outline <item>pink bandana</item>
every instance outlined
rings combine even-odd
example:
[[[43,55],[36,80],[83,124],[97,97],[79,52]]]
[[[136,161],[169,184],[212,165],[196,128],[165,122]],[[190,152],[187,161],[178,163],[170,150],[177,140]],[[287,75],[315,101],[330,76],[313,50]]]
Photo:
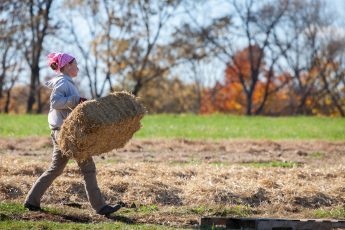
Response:
[[[48,66],[51,66],[51,64],[56,63],[57,67],[58,68],[54,70],[57,72],[59,72],[61,68],[65,66],[66,64],[70,62],[74,59],[75,59],[74,57],[66,53],[51,53],[47,55],[48,59]]]

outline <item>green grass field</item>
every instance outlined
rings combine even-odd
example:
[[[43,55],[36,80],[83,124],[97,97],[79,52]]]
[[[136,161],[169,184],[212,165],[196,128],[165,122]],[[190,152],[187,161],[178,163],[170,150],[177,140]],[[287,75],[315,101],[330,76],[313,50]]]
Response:
[[[345,140],[345,119],[341,118],[311,117],[250,117],[240,116],[218,115],[200,116],[188,114],[186,115],[146,115],[142,122],[143,128],[134,136],[137,138],[177,138],[218,140],[223,139],[265,139],[274,140],[297,139],[320,140]],[[0,137],[49,136],[49,129],[47,123],[47,115],[0,115]]]
[[[122,229],[134,229],[147,230],[156,229],[171,230],[177,228],[172,228],[159,225],[141,224],[136,224],[122,223],[121,221],[117,221],[105,223],[63,223],[52,221],[44,220],[36,221],[32,221],[16,220],[15,216],[28,214],[30,212],[21,205],[23,204],[15,203],[5,203],[0,202],[0,229],[20,229],[24,230],[31,229],[46,229],[44,230],[53,229],[61,229],[68,230],[66,229],[81,230],[93,230],[97,229],[101,230]],[[45,208],[43,212],[58,216],[63,214],[64,210],[56,209]]]

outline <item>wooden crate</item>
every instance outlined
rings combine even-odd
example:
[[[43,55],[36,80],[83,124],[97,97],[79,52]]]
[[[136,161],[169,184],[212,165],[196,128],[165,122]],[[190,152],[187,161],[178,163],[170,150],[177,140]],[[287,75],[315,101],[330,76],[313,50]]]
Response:
[[[345,229],[345,220],[330,220],[308,219],[282,219],[260,218],[238,218],[216,217],[203,217],[200,221],[200,227],[204,229],[209,229],[213,227],[219,227],[229,229],[254,230],[322,230],[341,229]]]

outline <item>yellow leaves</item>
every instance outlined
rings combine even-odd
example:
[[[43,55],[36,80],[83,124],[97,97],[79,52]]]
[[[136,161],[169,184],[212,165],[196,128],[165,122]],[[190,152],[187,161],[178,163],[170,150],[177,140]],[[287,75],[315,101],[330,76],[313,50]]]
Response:
[[[312,114],[316,114],[314,115],[319,114],[319,110],[317,108],[313,108],[315,109],[312,109]]]
[[[129,49],[129,42],[128,40],[120,39],[122,40],[117,40],[113,41],[112,46],[115,49],[111,49],[116,53],[113,54],[118,55],[123,54],[125,52]]]
[[[125,69],[126,69],[126,68],[128,64],[126,61],[122,61],[119,63],[112,63],[110,66],[110,73],[115,74]]]
[[[119,70],[117,65],[111,65],[109,70],[111,74],[114,74],[118,72]]]
[[[162,78],[156,79],[146,84],[140,92],[139,96],[142,100],[142,101],[149,109],[151,113],[168,112],[173,112],[177,113],[181,112],[189,112],[195,110],[195,104],[197,100],[194,85],[189,85],[185,84],[178,79],[168,79],[164,77]]]
[[[123,61],[124,62],[121,62],[119,66],[121,68],[119,69],[123,69],[126,68],[127,64],[127,63]]]
[[[331,105],[332,103],[332,101],[328,96],[325,100],[325,104],[327,105]]]
[[[319,69],[315,67],[313,68],[309,71],[309,76],[312,78],[316,78],[319,74]]]
[[[96,37],[92,40],[91,45],[93,53],[95,54],[97,50],[95,49],[98,49],[101,54],[100,55],[116,57],[117,56],[123,55],[129,48],[129,41],[124,39],[118,40],[113,40],[113,39],[108,37],[108,36],[104,34]],[[107,45],[108,39],[111,39],[110,44],[111,42],[111,47],[109,51]]]
[[[74,9],[81,6],[81,5],[83,1],[81,0],[64,0],[63,5],[64,7]]]
[[[312,105],[312,101],[311,98],[309,98],[307,99],[305,104],[308,106]]]

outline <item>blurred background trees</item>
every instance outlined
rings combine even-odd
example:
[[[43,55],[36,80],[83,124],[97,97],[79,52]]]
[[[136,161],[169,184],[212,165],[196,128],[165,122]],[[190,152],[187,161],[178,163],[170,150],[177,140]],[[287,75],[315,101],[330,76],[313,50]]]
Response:
[[[310,115],[345,116],[345,70],[344,66],[345,36],[345,28],[337,20],[339,15],[330,1],[320,0],[266,0],[262,1],[246,0],[210,1],[160,0],[130,0],[126,1],[110,0],[72,0],[68,1],[46,0],[3,0],[0,6],[0,111],[6,113],[45,113],[49,107],[49,90],[42,86],[44,81],[55,75],[46,65],[46,54],[58,51],[72,53],[77,59],[80,71],[76,81],[84,97],[99,98],[115,90],[127,90],[142,98],[150,113],[199,113],[204,114],[217,112],[248,115]]]

